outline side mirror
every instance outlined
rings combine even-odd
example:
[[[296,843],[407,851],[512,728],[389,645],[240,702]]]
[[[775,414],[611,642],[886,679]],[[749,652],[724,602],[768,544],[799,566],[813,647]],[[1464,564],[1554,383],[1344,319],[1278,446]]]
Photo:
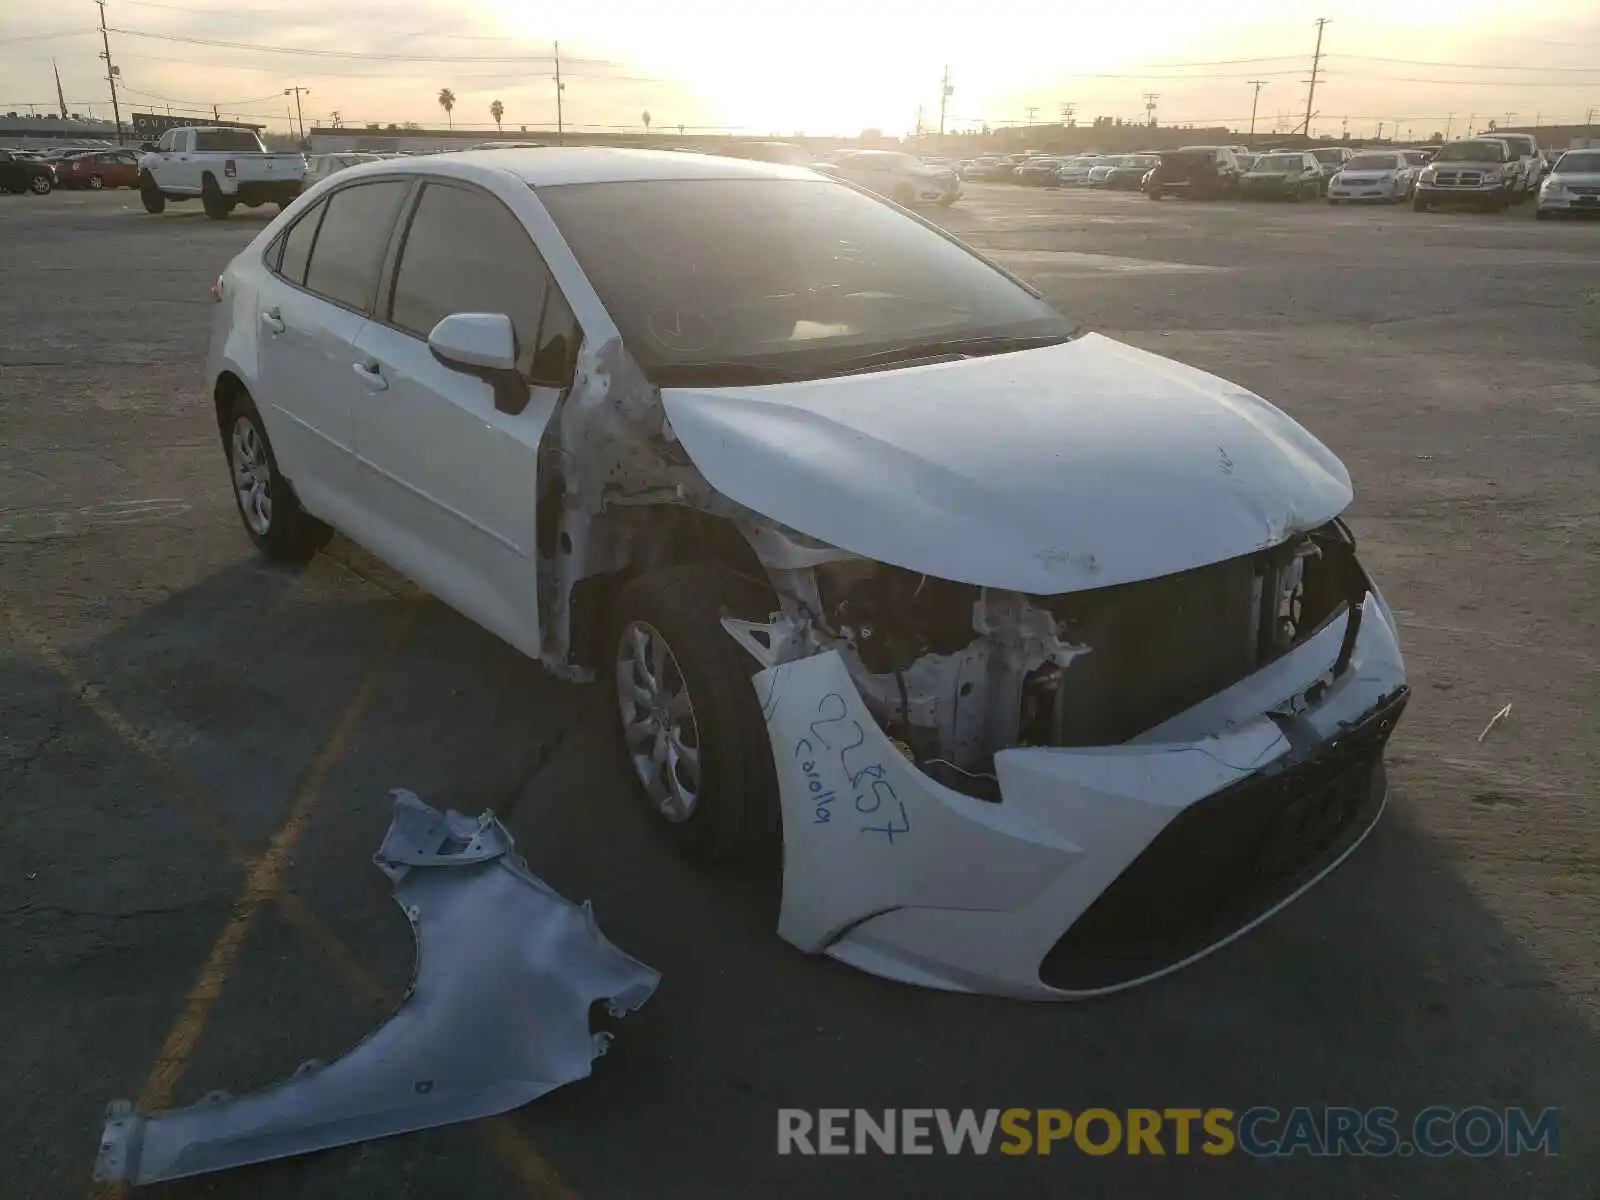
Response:
[[[494,313],[456,313],[441,319],[429,335],[430,350],[436,359],[448,367],[483,379],[493,387],[496,410],[511,414],[520,413],[528,403],[528,386],[516,369],[517,354],[516,337],[509,315]]]

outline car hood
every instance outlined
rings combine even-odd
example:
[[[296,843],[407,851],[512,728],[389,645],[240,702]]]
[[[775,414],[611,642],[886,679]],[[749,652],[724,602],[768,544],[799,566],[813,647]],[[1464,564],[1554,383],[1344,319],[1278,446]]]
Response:
[[[1281,170],[1277,169],[1269,169],[1267,170],[1252,170],[1246,173],[1244,178],[1251,179],[1279,179],[1298,178],[1302,173],[1302,169]]]
[[[751,387],[662,389],[662,399],[675,436],[711,485],[726,497],[802,533],[867,558],[945,579],[1044,595],[1129,583],[1209,564],[1279,543],[1291,533],[1320,525],[1340,513],[1352,498],[1349,476],[1336,456],[1281,411],[1236,384],[1092,333],[1063,344],[1029,351],[787,384]]]

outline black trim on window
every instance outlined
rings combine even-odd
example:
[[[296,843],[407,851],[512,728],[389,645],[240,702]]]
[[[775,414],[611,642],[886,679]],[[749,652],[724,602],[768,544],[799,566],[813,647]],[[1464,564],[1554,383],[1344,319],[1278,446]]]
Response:
[[[292,230],[302,221],[315,217],[319,224],[307,257],[307,271],[315,256],[317,242],[320,237],[320,224],[333,196],[350,188],[385,182],[400,182],[408,184],[411,190],[402,198],[386,249],[386,256],[394,244],[395,229],[419,190],[415,175],[407,174],[365,176],[330,189],[319,197],[314,205],[301,215],[276,238],[277,262],[281,263],[282,247]],[[280,282],[326,303],[371,319],[377,319],[374,293],[369,293],[365,309],[352,306],[283,276],[270,258],[274,248],[270,243],[263,262]],[[380,264],[376,293],[383,293],[383,265]]]

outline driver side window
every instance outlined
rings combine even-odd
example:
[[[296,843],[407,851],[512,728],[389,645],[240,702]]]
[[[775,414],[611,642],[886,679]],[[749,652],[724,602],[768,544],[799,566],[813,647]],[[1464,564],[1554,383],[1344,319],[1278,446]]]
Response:
[[[564,388],[570,383],[579,333],[572,314],[526,230],[505,206],[488,194],[468,187],[430,181],[422,190],[409,224],[395,275],[388,319],[391,325],[425,340],[440,319],[457,312],[501,313],[510,317],[516,337],[518,371],[531,383]]]
[[[172,151],[175,138],[175,130],[169,129],[163,133],[157,143],[157,150],[164,153]]]

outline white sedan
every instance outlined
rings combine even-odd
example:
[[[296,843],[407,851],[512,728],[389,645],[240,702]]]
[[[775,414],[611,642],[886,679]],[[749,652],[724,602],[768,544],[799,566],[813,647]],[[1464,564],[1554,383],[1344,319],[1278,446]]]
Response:
[[[1060,186],[1085,186],[1089,183],[1091,171],[1100,166],[1114,167],[1115,160],[1106,156],[1088,155],[1069,159],[1063,162],[1059,168],[1058,174]]]
[[[1587,150],[1582,149],[1565,152],[1540,186],[1536,206],[1536,219],[1547,220],[1554,216],[1600,216],[1600,149]]]
[[[355,166],[311,188],[231,262],[217,283],[208,380],[244,530],[270,558],[304,560],[337,528],[515,648],[565,676],[611,688],[642,810],[694,856],[764,859],[783,872],[778,933],[799,948],[915,985],[1049,1000],[1111,992],[1175,970],[1262,922],[1343,861],[1377,821],[1386,799],[1382,751],[1409,694],[1393,621],[1340,518],[1353,493],[1340,460],[1286,414],[1235,384],[1074,326],[1027,285],[924,221],[808,169],[715,157],[590,147],[452,154]]]
[[[1409,199],[1414,191],[1418,169],[1404,151],[1361,151],[1348,160],[1330,180],[1327,193],[1327,203],[1336,205],[1342,202],[1367,202],[1398,203]]]

